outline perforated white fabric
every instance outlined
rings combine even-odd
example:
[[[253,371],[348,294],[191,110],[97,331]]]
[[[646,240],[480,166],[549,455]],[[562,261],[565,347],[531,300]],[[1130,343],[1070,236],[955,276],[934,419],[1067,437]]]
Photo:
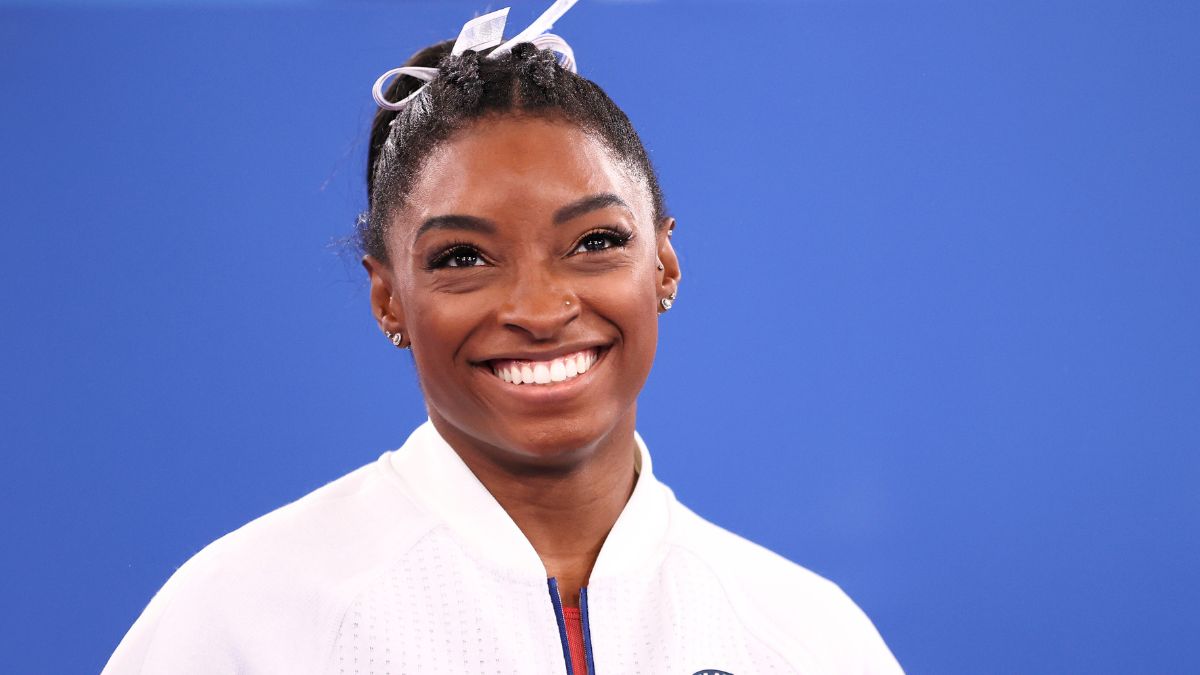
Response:
[[[567,666],[543,565],[516,525],[427,420],[394,452],[217,540],[182,566],[155,596],[111,657],[104,674],[334,673],[339,675],[471,673],[567,673]],[[645,442],[636,434],[640,472],[634,492],[604,544],[587,586],[587,619],[596,673],[613,675],[725,673],[898,673],[901,669],[868,619],[836,585],[769,551],[709,523],[678,503],[671,491],[655,479]]]
[[[589,588],[589,598],[593,638],[596,645],[625,644],[626,649],[606,650],[614,661],[596,665],[598,671],[629,674],[692,673],[707,669],[717,669],[735,673],[788,673],[796,671],[773,648],[749,632],[713,571],[685,550],[675,548],[664,560],[655,575],[626,584]]]
[[[336,671],[340,675],[394,675],[410,673],[494,673],[565,672],[554,613],[545,582],[523,583],[502,578],[485,567],[475,564],[445,529],[437,529],[422,539],[411,551],[363,589],[353,601],[338,634],[336,645]],[[514,616],[531,617],[533,621],[513,621]]]

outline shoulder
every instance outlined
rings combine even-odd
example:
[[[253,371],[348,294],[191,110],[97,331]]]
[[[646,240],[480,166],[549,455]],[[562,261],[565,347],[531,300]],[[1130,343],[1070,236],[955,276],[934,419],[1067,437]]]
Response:
[[[900,673],[901,669],[871,621],[850,597],[835,583],[758,544],[714,524],[673,499],[672,544],[675,554],[687,556],[714,577],[748,630],[762,641],[790,659],[818,664],[822,671],[854,673]]]
[[[333,641],[343,613],[357,592],[436,524],[407,497],[401,484],[388,474],[383,457],[348,474],[217,539],[184,563],[157,593],[115,651],[104,673],[212,672],[275,671],[292,663],[308,665],[289,672],[298,672],[323,658],[322,650]]]
[[[382,457],[248,523],[216,540],[187,562],[178,572],[188,572],[192,578],[228,584],[252,579],[257,590],[284,586],[290,594],[298,584],[317,583],[327,586],[330,581],[353,578],[357,575],[372,572],[378,564],[387,562],[431,528],[435,521],[415,504],[387,467],[388,452]]]

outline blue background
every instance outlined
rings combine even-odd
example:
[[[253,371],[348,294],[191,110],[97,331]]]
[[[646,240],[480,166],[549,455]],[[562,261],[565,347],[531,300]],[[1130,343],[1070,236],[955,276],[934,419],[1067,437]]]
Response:
[[[1200,4],[1189,2],[581,2],[556,28],[574,44],[581,69],[629,111],[662,174],[685,274],[676,308],[663,318],[659,357],[642,398],[639,428],[655,453],[657,471],[696,511],[837,581],[861,604],[910,673],[1200,672],[1200,317]],[[426,416],[408,354],[392,348],[370,317],[362,268],[336,248],[364,204],[362,178],[374,78],[425,44],[454,35],[483,2],[76,3],[39,6],[4,1],[0,14],[2,245],[0,249],[0,440],[4,452],[0,636],[7,672],[96,672],[171,571],[212,539],[394,448]],[[516,1],[509,25],[523,27],[550,0]]]

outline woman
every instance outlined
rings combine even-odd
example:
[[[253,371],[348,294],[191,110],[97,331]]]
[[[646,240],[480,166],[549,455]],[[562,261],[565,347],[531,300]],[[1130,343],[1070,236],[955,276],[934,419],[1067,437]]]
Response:
[[[899,672],[899,667],[868,619],[835,585],[702,519],[678,503],[652,473],[649,452],[635,428],[637,398],[655,358],[658,319],[673,306],[681,275],[657,178],[630,121],[595,84],[575,74],[569,47],[538,25],[499,47],[494,14],[465,26],[462,38],[419,51],[380,99],[368,161],[369,209],[359,229],[374,316],[395,346],[410,349],[430,416],[398,450],[212,543],[169,579],[119,646],[105,671],[112,673],[630,673]]]

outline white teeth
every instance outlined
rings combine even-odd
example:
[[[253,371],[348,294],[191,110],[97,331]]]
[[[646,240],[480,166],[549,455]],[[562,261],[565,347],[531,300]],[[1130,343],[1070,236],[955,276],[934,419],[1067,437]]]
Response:
[[[502,380],[509,383],[521,385],[536,384],[546,384],[565,381],[586,373],[599,358],[598,349],[590,349],[546,361],[499,361],[493,364],[493,373]]]

